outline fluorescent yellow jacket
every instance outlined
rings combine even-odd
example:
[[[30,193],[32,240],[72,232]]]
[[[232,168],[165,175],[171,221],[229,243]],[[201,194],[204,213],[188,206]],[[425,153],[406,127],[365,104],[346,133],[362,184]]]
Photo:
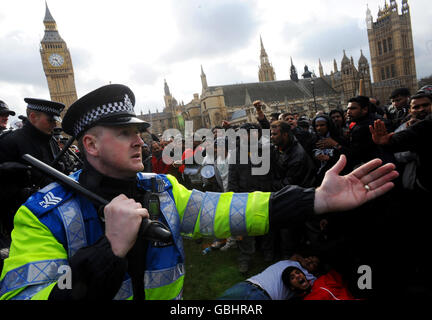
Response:
[[[94,244],[103,234],[102,225],[93,206],[88,200],[67,190],[55,182],[34,194],[18,211],[15,217],[9,258],[5,260],[4,266],[0,279],[0,299],[47,299],[61,275],[59,268],[64,265],[68,265],[68,260],[81,248]],[[199,191],[186,189],[172,176],[138,173],[138,186],[146,190],[151,190],[151,178],[156,176],[161,206],[161,221],[168,226],[173,236],[174,244],[168,248],[148,247],[144,280],[146,299],[162,300],[169,299],[181,299],[185,272],[182,236],[192,238],[207,237],[226,238],[230,236],[245,235],[255,236],[267,233],[269,226],[269,205],[270,193],[257,192],[247,194],[221,193],[203,193]],[[115,299],[132,299],[132,289],[131,280],[127,275]],[[76,172],[71,177],[78,180],[80,172]]]

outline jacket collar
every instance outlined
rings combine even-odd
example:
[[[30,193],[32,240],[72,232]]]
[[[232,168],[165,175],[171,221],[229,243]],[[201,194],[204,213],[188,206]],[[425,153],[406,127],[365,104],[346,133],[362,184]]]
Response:
[[[82,172],[79,178],[79,183],[89,190],[95,193],[109,201],[121,194],[125,195],[129,198],[136,198],[139,191],[137,185],[137,179],[136,177],[129,179],[117,179],[106,176],[102,174],[92,167],[88,161],[84,159],[84,164]]]
[[[48,134],[45,133],[36,128],[30,121],[25,121],[23,128],[23,130],[33,137],[39,140],[44,141],[48,141],[51,139],[52,135]]]

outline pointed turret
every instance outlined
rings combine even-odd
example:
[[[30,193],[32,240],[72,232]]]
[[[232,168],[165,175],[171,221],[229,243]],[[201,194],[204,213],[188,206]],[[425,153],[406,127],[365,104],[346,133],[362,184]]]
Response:
[[[290,76],[291,80],[296,81],[294,82],[298,82],[299,78],[298,79],[298,74],[296,68],[293,63],[292,56],[291,58],[291,63],[290,72]]]
[[[45,33],[42,42],[63,42],[63,40],[59,34],[57,28],[56,22],[53,17],[48,7],[47,2],[46,4],[46,8],[45,17],[43,22],[45,26]]]
[[[49,10],[47,2],[45,2],[46,4],[46,8],[45,17],[43,22],[45,23],[48,22],[53,23],[51,22],[55,23],[55,21],[51,14],[50,10]]]
[[[320,58],[319,60],[319,73],[321,78],[325,77],[324,76],[324,73],[322,64]]]
[[[373,27],[373,17],[371,11],[368,6],[367,4],[366,19],[366,21],[367,29],[371,30]]]
[[[334,59],[334,73],[337,73],[338,71],[338,67],[336,59]]]
[[[261,64],[259,70],[259,80],[260,82],[271,81],[275,81],[276,79],[275,73],[273,68],[270,62],[268,56],[266,52],[263,43],[261,35],[260,37],[260,43],[261,49],[260,58]]]
[[[268,56],[265,49],[263,43],[262,38],[260,35],[260,40],[261,50],[260,57],[262,58],[267,57],[268,59]]]
[[[368,64],[368,60],[367,59],[364,55],[362,49],[361,50],[361,54],[359,60],[359,66],[364,64]]]
[[[246,87],[245,102],[245,106],[252,106],[252,101],[249,93]]]
[[[201,66],[201,79],[203,92],[208,89],[208,85],[206,76],[203,69],[202,64]]]
[[[165,96],[171,96],[170,90],[168,85],[166,79],[164,79],[164,90]]]
[[[346,52],[347,51],[343,50],[343,54],[344,54],[342,61],[342,67],[345,65],[350,64],[350,61],[346,54]]]
[[[310,72],[307,65],[305,65],[304,70],[304,72],[302,76],[305,80],[306,79],[312,78],[312,74],[313,76],[312,72]]]

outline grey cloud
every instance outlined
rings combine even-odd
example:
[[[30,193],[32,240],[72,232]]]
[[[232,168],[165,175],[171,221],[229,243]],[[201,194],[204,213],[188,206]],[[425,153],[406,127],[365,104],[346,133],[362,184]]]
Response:
[[[87,50],[82,48],[76,47],[73,48],[69,47],[70,52],[74,70],[80,69],[84,69],[90,65],[92,61],[92,54]]]
[[[177,24],[181,39],[178,43],[173,43],[173,51],[162,57],[163,61],[177,61],[182,59],[198,57],[202,58],[207,57],[211,57],[223,53],[230,53],[246,45],[250,42],[251,37],[255,35],[255,31],[258,25],[258,19],[254,15],[254,3],[252,2],[220,0],[221,1],[203,1],[195,0],[186,2],[180,1],[175,2],[174,10],[178,19]]]
[[[38,45],[22,40],[18,32],[12,32],[0,39],[0,56],[2,57],[0,60],[0,80],[10,83],[28,84],[40,87],[46,87],[46,80],[44,74]]]
[[[141,64],[133,67],[131,78],[133,80],[140,84],[147,85],[151,85],[155,84],[159,77],[161,73],[158,69],[157,71],[153,66],[145,65],[141,65]]]
[[[415,43],[414,47],[416,59],[417,78],[420,79],[432,75],[432,40],[419,39]]]
[[[339,26],[329,27],[323,26],[322,24],[316,25],[311,24],[306,28],[294,25],[287,25],[284,32],[290,41],[294,36],[298,41],[300,47],[293,48],[295,53],[299,57],[309,60],[318,60],[319,57],[322,60],[331,60],[335,59],[339,62],[343,56],[343,50],[346,49],[348,57],[351,55],[355,56],[359,55],[361,48],[368,48],[368,42],[366,30],[360,28],[357,21],[352,19]]]
[[[258,78],[258,71],[256,75],[246,74],[241,71],[234,65],[227,63],[216,64],[211,66],[211,67],[204,70],[207,76],[208,84],[210,86],[214,86],[228,84],[233,84],[233,79],[237,79],[242,81],[243,83],[256,82]]]

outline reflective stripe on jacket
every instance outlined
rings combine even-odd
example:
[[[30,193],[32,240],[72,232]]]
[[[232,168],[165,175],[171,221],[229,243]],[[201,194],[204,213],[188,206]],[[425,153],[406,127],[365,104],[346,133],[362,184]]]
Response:
[[[54,183],[34,194],[18,211],[15,217],[15,228],[12,234],[12,243],[9,257],[5,262],[0,281],[0,299],[47,299],[52,289],[63,274],[58,272],[60,267],[68,264],[68,258],[72,257],[80,248],[94,244],[103,234],[102,226],[94,206],[87,200]],[[224,238],[234,235],[261,235],[268,232],[268,212],[270,193],[233,194],[203,193],[195,190],[191,191],[180,184],[171,176],[138,173],[138,186],[148,191],[152,189],[151,178],[156,177],[162,214],[160,218],[169,228],[173,235],[174,245],[162,248],[154,247],[150,243],[147,251],[146,268],[144,278],[146,299],[162,300],[169,299],[181,299],[185,272],[182,235],[194,238],[205,236]],[[128,275],[114,299],[132,299],[132,285]],[[80,171],[70,176],[78,181]]]

